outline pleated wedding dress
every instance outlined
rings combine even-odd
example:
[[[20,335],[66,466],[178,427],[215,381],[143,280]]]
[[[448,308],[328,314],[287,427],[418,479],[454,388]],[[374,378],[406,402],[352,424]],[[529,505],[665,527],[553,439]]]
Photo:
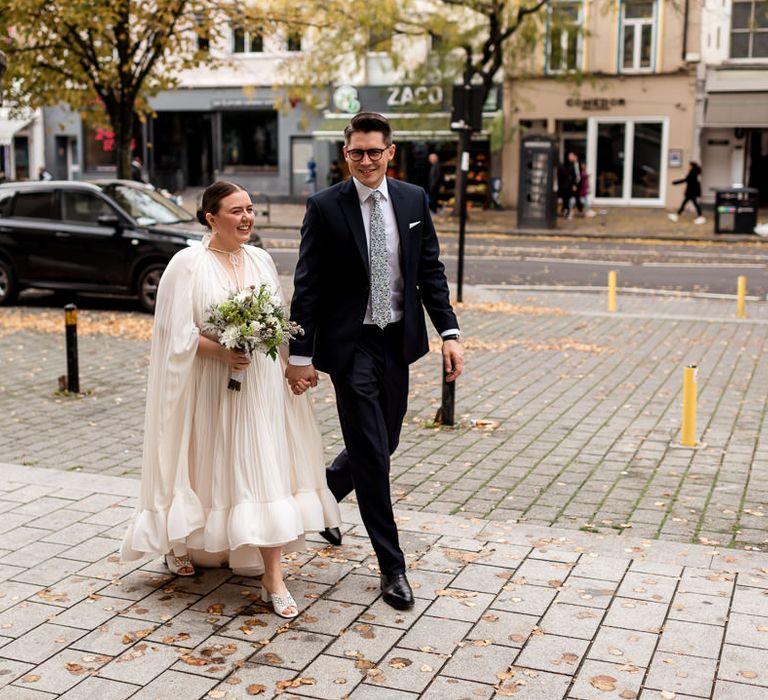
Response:
[[[228,565],[240,573],[253,575],[264,571],[258,546],[281,546],[285,552],[303,549],[305,533],[340,525],[339,507],[326,485],[321,436],[309,395],[294,396],[284,378],[284,359],[255,354],[242,381],[242,391],[228,390],[229,366],[196,354],[200,330],[210,305],[226,300],[234,286],[221,261],[208,248],[208,239],[175,255],[166,268],[158,290],[148,380],[141,490],[138,506],[120,549],[124,561],[166,553],[185,544],[195,564],[206,566]],[[240,274],[244,286],[266,283],[279,293],[278,273],[268,252],[246,245]]]

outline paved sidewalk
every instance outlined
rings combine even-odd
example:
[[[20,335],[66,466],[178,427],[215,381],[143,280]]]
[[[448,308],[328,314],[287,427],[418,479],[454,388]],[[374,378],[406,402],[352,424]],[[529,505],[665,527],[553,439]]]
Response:
[[[703,698],[753,700],[768,698],[768,554],[570,531],[527,524],[492,522],[476,517],[397,511],[417,601],[413,611],[395,612],[380,600],[374,562],[354,506],[344,505],[345,545],[337,550],[314,542],[306,553],[288,557],[289,584],[303,613],[287,625],[258,602],[257,580],[233,576],[226,570],[208,570],[191,579],[172,578],[160,561],[120,564],[116,551],[138,490],[138,480],[0,464],[0,700],[167,698],[309,698],[381,700],[513,697],[527,700]]]
[[[440,395],[440,360],[435,351],[412,368],[410,408],[393,465],[394,499],[400,508],[523,522],[679,541],[765,549],[768,464],[765,389],[768,384],[768,366],[764,361],[768,330],[768,303],[748,303],[749,320],[735,320],[735,302],[670,296],[619,296],[620,313],[606,313],[604,295],[583,293],[469,291],[469,302],[459,309],[467,352],[467,369],[457,388],[457,428],[441,430],[432,425]],[[58,376],[66,372],[61,312],[27,308],[0,311],[0,359],[4,369],[0,383],[0,454],[5,462],[108,475],[139,477],[150,316],[139,314],[81,313],[81,387],[89,393],[79,398],[54,395]],[[682,369],[688,363],[699,364],[698,450],[679,447]],[[313,395],[329,457],[339,451],[341,440],[330,383],[326,377]]]

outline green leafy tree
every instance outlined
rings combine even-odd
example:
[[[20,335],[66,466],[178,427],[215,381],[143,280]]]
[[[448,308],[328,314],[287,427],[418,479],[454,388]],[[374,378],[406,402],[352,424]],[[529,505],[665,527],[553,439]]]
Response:
[[[351,3],[346,0],[272,0],[273,14],[303,28],[312,36],[311,51],[286,63],[286,79],[304,90],[310,101],[319,87],[335,84],[355,70],[364,75],[367,54],[372,50],[387,53],[392,69],[433,82],[473,84],[482,86],[483,99],[487,98],[505,69],[513,69],[520,57],[529,58],[533,47],[542,36],[544,24],[539,18],[551,0],[368,0],[364,3]],[[406,48],[410,39],[431,37],[431,51],[416,62]]]
[[[114,133],[118,177],[130,178],[131,144],[136,121],[152,111],[147,100],[160,91],[177,85],[181,72],[205,62],[216,63],[207,49],[219,38],[237,9],[234,5],[206,0],[153,0],[149,2],[133,0],[14,0],[0,9],[0,47],[7,55],[6,95],[11,103],[21,107],[39,107],[62,103],[79,112],[86,121],[109,125]]]

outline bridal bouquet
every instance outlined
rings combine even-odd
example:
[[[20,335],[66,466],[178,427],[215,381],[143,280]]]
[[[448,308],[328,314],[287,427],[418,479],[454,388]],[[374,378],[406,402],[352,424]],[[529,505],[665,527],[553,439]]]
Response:
[[[289,320],[275,293],[266,283],[257,288],[253,285],[232,295],[225,301],[211,306],[208,311],[208,317],[202,328],[204,334],[217,339],[220,344],[229,349],[246,353],[250,358],[258,350],[275,360],[280,346],[298,335],[303,334],[303,329],[297,324]],[[231,373],[228,385],[228,389],[240,391],[244,370]]]

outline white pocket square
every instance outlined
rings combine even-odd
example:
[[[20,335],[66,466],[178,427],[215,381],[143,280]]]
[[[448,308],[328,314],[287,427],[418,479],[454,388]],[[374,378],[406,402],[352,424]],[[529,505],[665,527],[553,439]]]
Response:
[[[421,224],[421,220],[417,220],[419,221],[410,222],[409,225],[409,229],[411,229],[415,227],[420,224]]]

